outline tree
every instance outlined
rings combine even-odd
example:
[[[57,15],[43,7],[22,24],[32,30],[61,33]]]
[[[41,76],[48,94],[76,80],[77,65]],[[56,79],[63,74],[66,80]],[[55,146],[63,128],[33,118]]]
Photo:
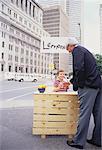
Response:
[[[95,56],[98,67],[99,70],[102,76],[102,55],[96,54]]]

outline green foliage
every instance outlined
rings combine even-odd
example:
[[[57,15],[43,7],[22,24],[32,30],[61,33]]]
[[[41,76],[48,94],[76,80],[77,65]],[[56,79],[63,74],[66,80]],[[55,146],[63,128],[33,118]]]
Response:
[[[102,55],[96,54],[95,56],[98,67],[99,70],[102,76]]]

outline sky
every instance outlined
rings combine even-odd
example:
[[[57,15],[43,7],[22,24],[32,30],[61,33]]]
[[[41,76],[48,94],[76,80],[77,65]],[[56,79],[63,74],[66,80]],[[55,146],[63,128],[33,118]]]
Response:
[[[86,46],[91,52],[96,53],[100,53],[100,24],[99,9],[99,4],[102,3],[102,0],[84,0],[84,46]]]

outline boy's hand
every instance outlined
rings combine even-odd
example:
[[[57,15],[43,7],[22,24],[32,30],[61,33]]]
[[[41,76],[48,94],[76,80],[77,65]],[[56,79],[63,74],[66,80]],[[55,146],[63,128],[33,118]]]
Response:
[[[59,89],[64,88],[63,85],[63,83],[60,83],[58,86]]]

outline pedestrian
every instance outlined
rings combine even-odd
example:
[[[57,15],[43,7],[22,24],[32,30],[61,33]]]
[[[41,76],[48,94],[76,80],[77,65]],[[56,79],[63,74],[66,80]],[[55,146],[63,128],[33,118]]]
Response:
[[[71,142],[67,140],[67,144],[72,147],[80,149],[83,149],[85,146],[86,141],[89,143],[99,147],[101,147],[101,120],[102,102],[102,83],[100,74],[97,68],[96,60],[95,59],[91,52],[90,52],[85,48],[79,45],[77,40],[73,37],[71,38],[69,38],[68,44],[66,49],[67,49],[68,52],[72,53],[73,61],[73,79],[71,79],[71,83],[73,84],[73,89],[74,91],[78,91],[78,95],[80,103],[80,112],[79,117],[77,130],[76,134]],[[87,139],[87,136],[88,130],[91,114],[93,114],[94,120],[94,124],[95,124],[93,132],[92,137],[91,139]]]

